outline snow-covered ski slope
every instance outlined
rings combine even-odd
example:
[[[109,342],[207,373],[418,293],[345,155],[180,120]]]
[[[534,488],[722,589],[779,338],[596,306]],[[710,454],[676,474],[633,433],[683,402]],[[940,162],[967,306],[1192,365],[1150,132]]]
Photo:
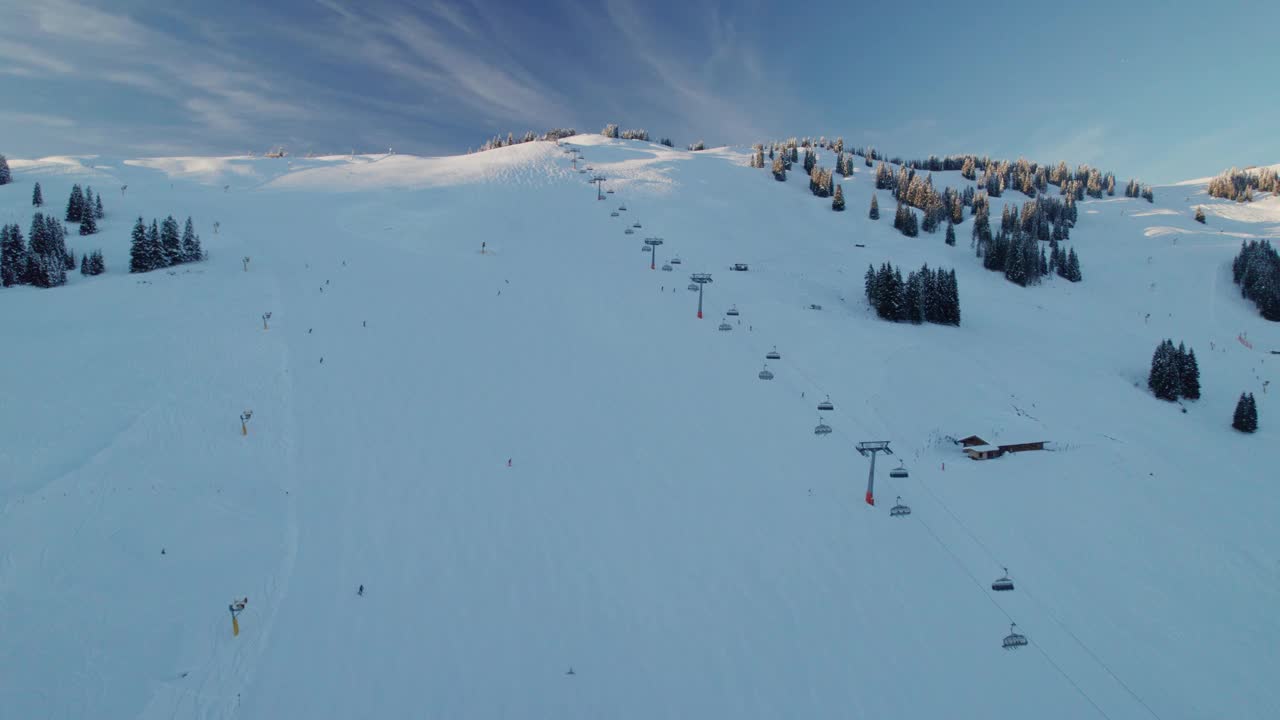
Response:
[[[0,289],[4,389],[0,416],[0,715],[6,718],[1160,718],[1280,717],[1280,565],[1279,402],[1261,384],[1276,377],[1280,332],[1239,297],[1229,266],[1242,238],[1280,235],[1280,199],[1264,198],[1242,211],[1191,186],[1156,188],[1156,204],[1120,197],[1084,202],[1073,236],[1086,280],[1022,289],[981,268],[962,224],[955,249],[938,234],[906,239],[892,231],[893,199],[880,191],[881,221],[867,220],[872,169],[842,181],[850,210],[834,214],[797,172],[783,185],[729,149],[699,153],[585,136],[568,140],[615,192],[602,202],[557,145],[540,142],[455,158],[380,157],[11,161],[17,181],[0,189],[0,221],[29,225],[34,180],[58,214],[73,182],[93,184],[108,208],[97,237],[68,236],[75,252],[103,248],[109,273],[52,290]],[[962,327],[892,325],[875,319],[861,297],[867,264],[955,267],[962,304]],[[193,216],[212,259],[174,271],[127,275],[128,236],[134,217]],[[1150,354],[1166,336],[1196,349],[1205,395],[1181,411],[1144,390]],[[974,463],[942,437],[972,434],[997,442],[1051,441],[1054,449]],[[890,440],[896,455],[878,459],[876,507],[863,504],[868,463],[852,447],[862,440]],[[1256,395],[1261,431],[1244,437],[1228,427],[1240,391]],[[679,256],[674,272],[650,271],[642,239],[663,237],[657,263]],[[700,321],[688,273],[712,272]],[[830,394],[832,435],[816,437],[817,403]],[[1031,643],[1013,652],[1000,647],[1012,621]],[[774,381],[757,380],[766,352],[778,346]],[[1004,565],[1017,581],[1013,593],[989,590]],[[233,638],[228,603],[250,598]],[[727,333],[716,329],[731,304],[742,312]],[[936,173],[935,185],[961,185],[958,173]],[[897,495],[915,512],[890,518]],[[900,459],[911,477],[889,478]],[[246,437],[237,417],[252,409]]]

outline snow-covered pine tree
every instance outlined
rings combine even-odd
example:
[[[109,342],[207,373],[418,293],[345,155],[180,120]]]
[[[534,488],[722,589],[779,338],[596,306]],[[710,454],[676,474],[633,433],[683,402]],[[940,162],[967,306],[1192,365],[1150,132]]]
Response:
[[[183,262],[181,239],[177,222],[171,215],[163,220],[160,230],[160,240],[164,256],[164,265],[172,266]]]
[[[157,221],[154,218],[146,233],[146,245],[149,261],[148,259],[150,269],[159,269],[167,266],[167,256],[164,249]]]
[[[95,196],[94,207],[94,212],[93,214],[95,219],[103,219],[105,215],[100,193]]]
[[[845,202],[841,185],[836,185],[834,195],[833,194],[832,207],[833,211],[841,212],[845,210]]]
[[[772,165],[772,173],[776,181],[786,181],[786,165],[783,154],[779,153],[774,159]]]
[[[24,283],[27,275],[27,250],[18,225],[14,224],[6,224],[0,227],[0,286],[9,287]]]
[[[902,232],[906,237],[917,237],[919,232],[919,223],[913,211],[908,207],[904,206],[904,220]]]
[[[81,255],[80,272],[82,276],[88,276],[91,274],[89,268],[89,255]]]
[[[199,235],[195,233],[193,224],[191,218],[188,217],[185,224],[182,243],[184,262],[197,262],[203,260],[204,256]]]
[[[32,205],[35,207],[42,207],[44,203],[41,186],[39,182],[36,182],[33,187],[32,200]]]
[[[1148,387],[1157,398],[1171,402],[1176,400],[1180,393],[1180,379],[1177,358],[1177,352],[1170,339],[1160,343],[1153,355],[1148,381]]]
[[[1198,364],[1193,349],[1187,350],[1181,342],[1178,349],[1180,386],[1182,396],[1188,399],[1195,400],[1200,398],[1200,385]]]
[[[1197,207],[1194,218],[1196,221],[1202,224],[1206,224],[1206,219],[1205,214],[1202,207]]]
[[[69,197],[65,217],[66,222],[80,222],[81,214],[83,211],[84,199],[83,192],[79,184],[74,184]]]
[[[946,245],[955,247],[956,243],[956,236],[953,222],[948,222],[944,241]]]
[[[874,193],[870,204],[869,217],[872,220],[878,220],[880,217],[877,198]]]
[[[131,234],[130,261],[130,273],[138,273],[147,272],[155,268],[149,263],[151,261],[147,236],[147,230],[142,219],[139,215]]]
[[[76,267],[74,252],[69,249],[64,257],[64,269],[68,271],[74,271]]]
[[[90,259],[90,265],[91,275],[99,275],[105,273],[105,261],[100,249],[93,252]]]
[[[922,323],[924,319],[924,309],[920,295],[920,273],[909,273],[906,277],[906,283],[902,288],[902,313],[899,319],[915,325]]]
[[[1072,247],[1068,250],[1067,265],[1067,271],[1066,278],[1073,283],[1083,281],[1077,254]]]
[[[86,206],[82,212],[81,216],[82,218],[79,229],[79,234],[83,236],[91,235],[97,233],[97,225],[94,212],[92,208]]]
[[[1244,433],[1254,433],[1257,428],[1257,417],[1256,406],[1251,393],[1242,393],[1237,403],[1233,417],[1232,428]]]
[[[12,181],[12,176],[10,168],[4,155],[0,153],[0,186],[11,183]]]

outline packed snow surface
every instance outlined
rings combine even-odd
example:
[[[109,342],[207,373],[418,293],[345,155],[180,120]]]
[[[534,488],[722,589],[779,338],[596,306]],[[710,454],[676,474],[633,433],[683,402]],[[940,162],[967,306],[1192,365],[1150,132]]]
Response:
[[[981,268],[964,222],[953,248],[939,234],[907,239],[892,231],[893,199],[880,191],[881,221],[866,219],[874,175],[862,164],[843,184],[847,213],[809,195],[802,172],[779,184],[732,148],[698,153],[586,136],[564,141],[584,154],[577,164],[555,143],[533,143],[461,157],[51,159],[12,162],[16,183],[0,188],[0,220],[29,226],[32,182],[59,215],[72,182],[93,184],[108,212],[95,237],[67,236],[76,253],[102,248],[109,273],[56,289],[0,288],[5,388],[0,414],[0,714],[7,718],[1112,718],[1280,717],[1280,488],[1276,472],[1280,405],[1265,388],[1280,364],[1280,331],[1240,297],[1229,267],[1242,239],[1280,235],[1275,198],[1244,206],[1209,198],[1199,186],[1156,188],[1156,204],[1118,197],[1084,201],[1070,245],[1079,251],[1085,281],[1020,288]],[[863,271],[882,262],[957,269],[962,327],[880,322],[863,302]],[[127,274],[129,232],[135,217],[193,216],[211,258],[167,271]],[[1196,349],[1204,398],[1180,406],[1153,399],[1144,384],[1152,352],[1164,337]],[[1048,441],[1050,450],[971,462],[947,438],[974,434],[991,443]],[[876,506],[862,502],[869,463],[853,444],[888,439],[895,454],[877,458]],[[1262,429],[1248,437],[1228,427],[1238,395],[1255,394]],[[699,321],[687,274],[712,272]],[[662,237],[655,264],[679,257],[674,273],[650,269],[643,238]],[[1030,645],[1002,650],[1012,621]],[[229,603],[249,598],[233,637]],[[1017,589],[990,591],[1006,565]],[[958,173],[935,173],[935,186],[964,184]],[[774,345],[773,381],[756,378]],[[605,201],[585,180],[605,174]],[[889,517],[897,496],[913,514]],[[815,436],[820,413],[835,432]]]

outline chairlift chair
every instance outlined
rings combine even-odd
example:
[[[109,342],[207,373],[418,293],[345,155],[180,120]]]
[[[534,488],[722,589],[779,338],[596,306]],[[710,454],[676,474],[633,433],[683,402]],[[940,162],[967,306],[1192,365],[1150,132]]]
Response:
[[[890,510],[891,517],[899,517],[906,516],[911,514],[911,507],[901,503],[901,498],[899,495],[896,499],[896,503]]]
[[[1021,634],[1016,631],[1016,623],[1011,623],[1009,635],[1005,636],[1002,642],[1002,648],[1009,650],[1028,645],[1028,640],[1025,635]]]
[[[614,190],[611,189],[606,191],[606,194],[614,194]]]
[[[642,251],[645,252],[650,252],[650,247],[646,245],[645,245],[643,246],[642,247]]]
[[[627,228],[624,230],[624,234],[634,234],[634,230],[631,228]]]
[[[815,427],[814,432],[815,435],[829,435],[832,431],[832,427],[825,423],[822,417],[820,416],[819,424]]]
[[[1008,570],[1004,567],[1004,575],[993,582],[991,586],[993,591],[1010,591],[1014,590],[1014,583],[1008,575]]]
[[[736,304],[728,310],[726,314],[730,316],[739,316],[739,312],[736,308]]]
[[[771,360],[777,360],[781,359],[780,353],[776,350],[776,346],[774,346],[773,350],[772,350],[766,354],[766,359]]]
[[[619,212],[615,211],[614,211],[609,215],[612,217],[617,217],[619,216]]]
[[[699,287],[698,284],[694,283],[690,283],[688,286],[688,290],[691,291],[698,291]]]
[[[669,261],[674,265],[678,265],[682,263],[681,259],[678,257],[674,257]]]
[[[642,227],[641,223],[637,221],[637,222],[634,223],[632,227],[637,229]]]
[[[774,379],[774,374],[768,369],[766,364],[762,370],[758,375],[759,379],[764,380],[770,380]]]
[[[903,467],[901,461],[899,467],[892,469],[889,474],[891,478],[901,479],[909,477],[908,471]]]
[[[818,404],[817,408],[821,411],[830,411],[834,410],[834,405],[830,400],[828,395],[826,399]]]
[[[727,321],[723,321],[718,327],[718,331],[731,331],[732,327]]]
[[[626,211],[627,209],[625,205],[623,205],[619,207],[619,211]]]
[[[664,264],[661,268],[661,270],[666,271],[672,271],[673,269],[671,265],[669,264]]]

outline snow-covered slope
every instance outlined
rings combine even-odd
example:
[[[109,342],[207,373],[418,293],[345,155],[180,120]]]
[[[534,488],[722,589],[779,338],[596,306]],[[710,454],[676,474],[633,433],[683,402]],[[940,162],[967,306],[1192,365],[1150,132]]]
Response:
[[[908,240],[891,231],[892,200],[881,192],[882,221],[865,218],[874,180],[866,167],[844,182],[848,213],[810,196],[799,173],[783,186],[730,150],[695,153],[586,136],[569,140],[616,192],[600,202],[562,150],[543,142],[457,158],[184,159],[11,161],[18,182],[0,189],[0,219],[29,225],[32,181],[58,213],[73,181],[101,189],[109,214],[95,238],[68,237],[76,252],[102,247],[110,272],[53,290],[0,289],[6,387],[0,411],[0,705],[6,717],[832,718],[836,717],[1261,718],[1280,716],[1280,619],[1276,402],[1261,383],[1274,378],[1280,337],[1239,295],[1228,266],[1242,238],[1278,235],[1276,215],[1245,216],[1195,187],[1156,188],[1156,203],[1118,198],[1084,202],[1074,236],[1086,281],[1021,289],[984,270],[968,245],[968,220],[954,249],[935,234]],[[891,325],[877,320],[862,301],[863,270],[882,261],[957,269],[963,327]],[[192,214],[212,256],[206,263],[138,276],[125,273],[132,218]],[[1150,353],[1162,338],[1186,341],[1198,353],[1205,396],[1182,411],[1144,390]],[[1050,440],[1055,450],[973,463],[942,437],[975,434],[1003,442]],[[897,455],[878,460],[877,507],[862,502],[868,464],[853,443],[889,439]],[[1228,427],[1240,391],[1256,394],[1261,430],[1246,438]],[[675,272],[650,271],[641,239],[663,237],[658,263],[678,255]],[[701,321],[687,275],[713,272]],[[815,437],[816,402],[830,395],[832,435]],[[1014,652],[1000,649],[1013,621],[1032,643]],[[756,379],[767,350],[780,350],[773,382]],[[988,589],[1004,565],[1018,582],[1012,594]],[[227,603],[249,597],[234,638]],[[742,312],[730,333],[715,329],[731,304]],[[887,515],[896,495],[915,509],[906,519]],[[963,184],[958,173],[937,173],[936,186]],[[900,458],[911,477],[887,477]],[[237,416],[254,411],[244,437]],[[1203,203],[1209,224],[1190,216]]]

